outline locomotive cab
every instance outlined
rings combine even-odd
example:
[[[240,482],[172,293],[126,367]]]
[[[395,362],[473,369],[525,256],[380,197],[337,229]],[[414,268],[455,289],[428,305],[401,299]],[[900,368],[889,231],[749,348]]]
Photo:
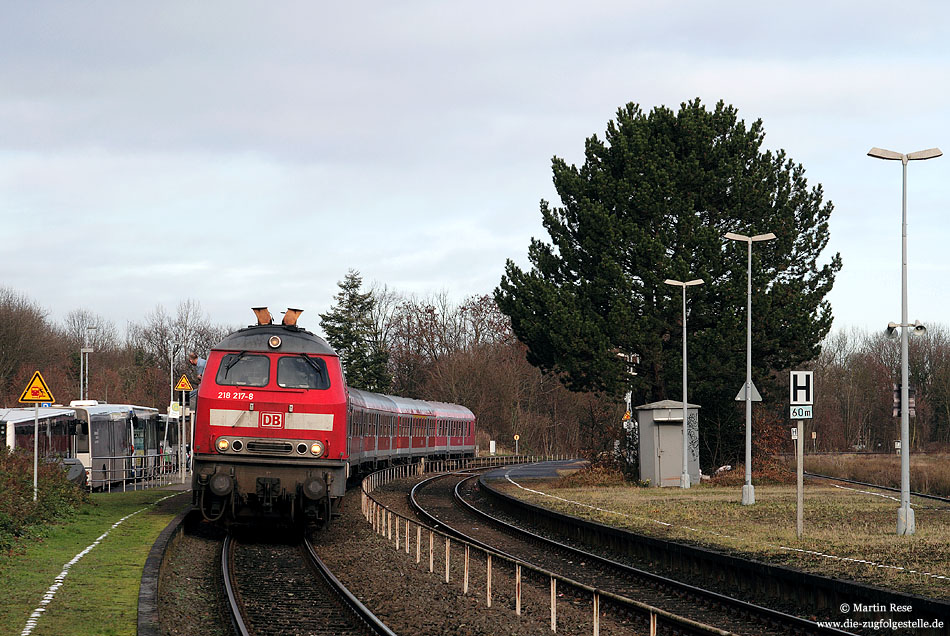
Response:
[[[230,334],[211,350],[199,389],[195,419],[193,498],[206,519],[234,521],[272,517],[327,524],[344,492],[348,470],[346,440],[346,392],[339,357],[323,339],[299,327],[285,317],[285,324],[271,325],[267,309],[258,309],[259,323]],[[301,312],[292,309],[287,313],[295,318]]]

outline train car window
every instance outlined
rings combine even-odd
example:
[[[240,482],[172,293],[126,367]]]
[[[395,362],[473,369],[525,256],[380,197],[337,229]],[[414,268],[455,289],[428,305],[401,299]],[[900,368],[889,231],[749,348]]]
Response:
[[[277,384],[283,388],[326,389],[330,387],[329,377],[325,361],[320,358],[304,356],[286,356],[279,359],[277,365]]]
[[[251,355],[244,354],[227,354],[222,359],[217,372],[216,381],[217,385],[263,387],[269,383],[269,374],[270,360],[264,355]]]

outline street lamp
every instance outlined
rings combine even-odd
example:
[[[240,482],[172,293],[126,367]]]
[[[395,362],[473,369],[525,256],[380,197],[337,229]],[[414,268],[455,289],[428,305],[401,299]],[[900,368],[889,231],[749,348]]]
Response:
[[[924,160],[939,157],[943,153],[937,148],[933,148],[905,154],[874,147],[867,154],[872,157],[887,160],[899,160],[902,164],[902,292],[902,306],[901,323],[888,328],[891,332],[897,326],[901,327],[901,500],[898,512],[897,535],[911,535],[915,533],[915,521],[914,512],[910,505],[909,464],[909,403],[908,394],[909,382],[908,359],[908,327],[915,327],[908,323],[907,294],[907,163],[913,160]]]
[[[688,443],[687,394],[687,351],[686,324],[687,320],[686,307],[686,287],[691,286],[700,285],[704,283],[703,279],[697,279],[686,282],[668,279],[663,282],[669,285],[678,286],[682,287],[683,327],[683,384],[682,388],[683,430],[683,450],[681,482],[681,488],[690,488],[690,478],[688,470]]]
[[[84,335],[83,345],[80,351],[81,355],[80,362],[80,383],[79,400],[88,399],[89,356],[90,353],[94,352],[94,348],[89,346],[90,336],[90,332],[95,332],[98,328],[94,326],[87,326]]]
[[[747,303],[747,369],[745,389],[746,414],[745,477],[745,483],[742,489],[742,505],[751,505],[755,503],[754,489],[751,479],[751,448],[752,440],[751,409],[752,395],[751,362],[751,311],[752,305],[751,301],[752,293],[751,277],[752,255],[752,244],[756,242],[775,239],[775,234],[769,233],[752,236],[747,236],[729,232],[724,235],[725,238],[748,243]]]
[[[170,398],[169,403],[170,407],[174,400],[174,389],[175,385],[174,374],[174,368],[175,358],[179,347],[184,347],[184,345],[177,343],[169,343],[170,369]]]

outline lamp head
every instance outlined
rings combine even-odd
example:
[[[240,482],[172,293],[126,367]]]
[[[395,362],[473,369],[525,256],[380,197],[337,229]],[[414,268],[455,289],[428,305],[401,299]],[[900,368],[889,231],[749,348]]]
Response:
[[[902,161],[904,158],[904,154],[893,151],[874,147],[866,153],[872,157],[887,160],[895,160]]]
[[[910,153],[907,156],[908,160],[924,160],[942,156],[942,151],[938,148],[930,148],[932,149],[923,150]]]
[[[889,322],[886,329],[885,334],[889,339],[897,339],[899,336],[898,327],[901,326],[893,322]]]
[[[919,320],[914,322],[912,334],[916,335],[924,335],[927,330],[925,326]]]

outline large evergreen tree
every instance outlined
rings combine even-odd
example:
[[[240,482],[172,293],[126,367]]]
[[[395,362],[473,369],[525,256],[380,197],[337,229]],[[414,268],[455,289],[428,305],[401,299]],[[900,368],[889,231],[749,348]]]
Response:
[[[524,271],[510,261],[495,295],[501,310],[511,318],[515,334],[528,346],[528,360],[543,370],[556,372],[570,389],[602,391],[617,396],[631,388],[637,403],[681,396],[681,290],[664,284],[664,279],[705,279],[706,284],[688,291],[689,399],[702,405],[701,420],[708,435],[702,446],[704,458],[728,456],[739,447],[741,432],[734,397],[745,381],[747,245],[722,238],[728,232],[752,235],[773,231],[778,239],[756,244],[753,250],[753,379],[760,391],[770,390],[769,371],[786,369],[815,358],[833,320],[826,297],[841,266],[839,254],[822,266],[817,261],[827,242],[831,202],[823,202],[821,186],[809,188],[802,168],[780,152],[764,151],[761,120],[747,127],[733,107],[719,103],[710,112],[697,99],[682,105],[678,113],[661,106],[646,115],[633,103],[620,109],[602,141],[596,135],[586,140],[584,164],[579,168],[555,157],[552,176],[562,207],[541,200],[541,215],[551,243],[533,239],[529,248],[530,270]],[[637,354],[636,376],[627,375],[626,362],[618,354]]]
[[[362,279],[358,271],[349,270],[343,281],[338,282],[339,289],[335,304],[327,313],[320,314],[321,324],[328,341],[340,356],[348,385],[360,389],[382,392],[389,391],[392,379],[387,370],[388,354],[381,336],[377,332],[373,313],[377,303],[372,292],[361,292]]]

